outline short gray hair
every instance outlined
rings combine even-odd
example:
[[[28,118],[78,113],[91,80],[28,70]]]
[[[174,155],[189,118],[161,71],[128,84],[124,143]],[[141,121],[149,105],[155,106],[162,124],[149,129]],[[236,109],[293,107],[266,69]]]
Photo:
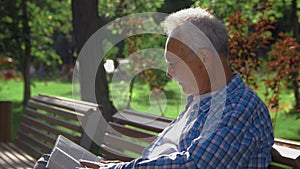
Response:
[[[180,34],[186,36],[187,39],[183,42],[189,41],[193,41],[186,46],[192,47],[192,50],[199,50],[199,48],[204,48],[200,46],[200,45],[208,39],[220,57],[221,56],[228,56],[228,34],[226,28],[222,22],[217,18],[213,15],[203,9],[198,7],[199,8],[190,8],[181,10],[177,12],[173,13],[166,17],[163,23],[165,29],[166,35],[171,36],[177,29]],[[196,28],[198,29],[196,31],[190,31],[191,26],[185,26],[187,25],[193,25],[193,30]],[[206,37],[204,41],[202,36],[199,40],[199,33]],[[197,34],[195,38],[195,33]],[[190,27],[187,29],[185,28]]]

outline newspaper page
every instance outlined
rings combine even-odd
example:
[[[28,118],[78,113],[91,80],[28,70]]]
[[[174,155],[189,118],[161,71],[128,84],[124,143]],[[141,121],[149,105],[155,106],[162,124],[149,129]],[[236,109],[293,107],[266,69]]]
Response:
[[[48,162],[47,167],[51,169],[66,169],[78,167],[82,167],[78,160],[81,159],[93,161],[99,161],[99,157],[98,157],[84,148],[61,135],[59,135],[57,139],[50,157]]]

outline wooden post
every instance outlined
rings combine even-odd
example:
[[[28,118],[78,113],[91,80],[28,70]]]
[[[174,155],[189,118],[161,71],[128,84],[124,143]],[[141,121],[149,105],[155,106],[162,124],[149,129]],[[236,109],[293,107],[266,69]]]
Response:
[[[11,125],[12,119],[12,102],[10,101],[0,101],[0,142],[10,142],[11,140],[11,129],[12,123]]]

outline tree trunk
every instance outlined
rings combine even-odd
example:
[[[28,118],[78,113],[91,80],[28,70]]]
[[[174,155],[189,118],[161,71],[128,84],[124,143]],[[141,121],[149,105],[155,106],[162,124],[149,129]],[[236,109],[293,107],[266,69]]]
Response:
[[[100,22],[98,14],[98,0],[88,0],[84,1],[80,0],[72,0],[73,27],[75,40],[76,44],[77,52],[78,54],[82,48],[84,44],[93,33],[99,28]],[[87,101],[94,101],[90,98],[89,94],[84,92],[88,85],[85,83],[95,83],[96,89],[95,87],[95,92],[97,103],[104,106],[103,114],[106,119],[110,121],[112,114],[116,112],[116,108],[113,105],[109,98],[108,82],[106,77],[106,73],[102,61],[98,68],[96,77],[95,82],[89,82],[85,81],[86,75],[82,77],[82,71],[83,70],[79,69],[80,79],[81,99]],[[101,44],[98,45],[101,47]]]
[[[23,42],[25,46],[25,51],[23,56],[22,57],[22,62],[23,67],[22,72],[24,80],[24,91],[23,104],[26,105],[31,96],[30,83],[30,76],[29,71],[31,56],[31,51],[30,32],[30,28],[28,23],[29,23],[27,8],[27,0],[22,0],[22,6],[21,4],[22,11],[23,20],[22,18],[23,31]]]
[[[299,88],[300,90],[299,82],[295,80],[293,80],[293,84],[295,99],[296,105],[295,106],[297,111],[300,111],[300,97]],[[300,115],[299,116],[300,118]]]
[[[297,11],[297,0],[293,0],[292,3],[292,28],[293,34],[297,41],[298,43],[300,40],[299,27]],[[294,92],[296,104],[296,110],[300,110],[300,100],[299,85],[298,81],[295,79],[294,78],[292,83],[294,91]],[[295,77],[299,76],[297,71],[294,76]]]
[[[292,18],[291,16],[292,22],[292,28],[293,34],[296,39],[299,43],[300,40],[299,29],[298,17],[297,12],[298,11],[297,8],[297,0],[293,0],[292,3]]]

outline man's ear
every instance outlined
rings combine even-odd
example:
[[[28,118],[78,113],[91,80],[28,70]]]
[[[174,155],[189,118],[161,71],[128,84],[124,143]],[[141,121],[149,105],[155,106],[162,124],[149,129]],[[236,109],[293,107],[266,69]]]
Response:
[[[201,49],[198,54],[199,57],[200,55],[201,61],[204,63],[202,64],[207,64],[205,63],[211,61],[211,59],[213,59],[211,51],[205,48],[203,49]]]

